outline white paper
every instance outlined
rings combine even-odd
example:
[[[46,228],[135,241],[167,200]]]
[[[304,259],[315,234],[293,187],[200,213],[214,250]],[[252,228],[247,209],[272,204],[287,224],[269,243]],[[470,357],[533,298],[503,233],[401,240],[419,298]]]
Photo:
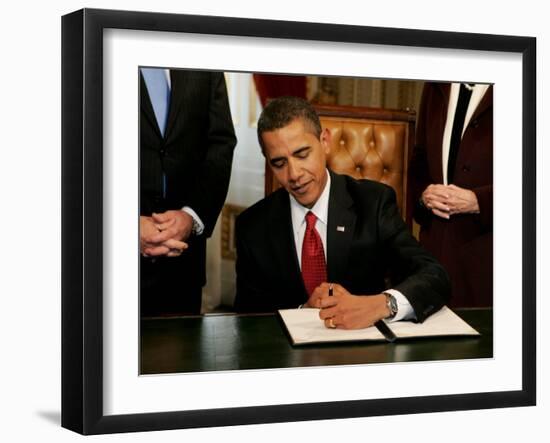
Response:
[[[363,340],[385,340],[384,335],[380,333],[376,327],[372,327],[356,330],[330,329],[325,327],[324,323],[319,316],[319,309],[308,308],[296,309],[278,310],[293,340],[294,344],[307,343],[348,341]]]
[[[422,323],[416,323],[405,321],[400,321],[387,324],[398,338],[416,337],[464,335],[471,336],[479,336],[480,334],[445,305],[442,309],[432,315]]]
[[[331,329],[325,327],[324,323],[319,317],[319,309],[288,309],[279,311],[294,344],[370,340],[385,340],[384,335],[374,326],[367,328],[355,330]],[[459,335],[476,336],[480,334],[457,315],[452,310],[445,306],[439,311],[431,316],[422,323],[416,323],[408,321],[400,321],[386,324],[393,331],[397,338],[423,337],[436,336],[452,336]]]

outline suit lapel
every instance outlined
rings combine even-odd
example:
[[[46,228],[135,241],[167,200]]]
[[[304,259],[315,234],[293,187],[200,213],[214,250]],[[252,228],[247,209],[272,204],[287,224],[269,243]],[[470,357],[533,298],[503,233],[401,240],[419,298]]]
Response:
[[[165,137],[168,142],[170,141],[170,137],[174,132],[174,127],[177,121],[183,121],[183,113],[184,107],[182,108],[183,103],[186,96],[186,88],[188,87],[187,74],[185,71],[178,71],[177,76],[175,70],[170,70],[171,90],[171,98],[169,108],[168,118],[165,133]]]
[[[143,76],[140,71],[139,75],[140,81],[140,104],[143,114],[148,121],[151,126],[154,130],[158,137],[162,138],[162,135],[160,131],[150,98]]]
[[[346,181],[345,177],[331,173],[331,186],[329,198],[327,234],[327,272],[329,281],[334,282],[339,282],[343,280],[347,266],[347,262],[354,232],[355,231],[356,215],[353,209],[353,201],[346,188]]]
[[[442,165],[443,161],[442,154],[442,147],[448,112],[451,89],[451,83],[437,83],[438,89],[441,96],[442,109],[445,111],[431,116],[429,117],[437,120],[436,132],[430,135],[437,137],[437,143],[429,144],[435,148],[429,154],[429,158],[433,158],[433,164],[438,165]],[[443,171],[441,166],[435,169],[438,175],[434,177],[435,183],[443,183]]]
[[[299,266],[291,219],[289,195],[285,190],[280,190],[271,209],[270,219],[272,220],[272,226],[270,240],[272,248],[278,268],[285,272],[281,272],[281,278],[287,278],[291,288],[300,288],[300,291],[305,295],[306,292]]]
[[[493,88],[494,87],[490,86],[484,95],[476,109],[473,114],[468,124],[468,126],[475,124],[475,121],[485,112],[489,109],[493,102]]]

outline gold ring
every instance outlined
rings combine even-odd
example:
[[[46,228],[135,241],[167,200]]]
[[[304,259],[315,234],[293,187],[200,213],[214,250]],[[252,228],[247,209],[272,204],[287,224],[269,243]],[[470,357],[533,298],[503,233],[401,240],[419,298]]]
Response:
[[[328,322],[329,322],[329,328],[333,328],[332,329],[336,328],[336,325],[334,325],[333,320],[333,318],[331,317]]]

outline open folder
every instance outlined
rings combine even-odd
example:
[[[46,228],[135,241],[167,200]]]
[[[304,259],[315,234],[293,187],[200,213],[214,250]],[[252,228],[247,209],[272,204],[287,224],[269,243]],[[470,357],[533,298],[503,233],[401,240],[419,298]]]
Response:
[[[280,315],[288,331],[293,345],[351,341],[385,341],[388,337],[377,327],[373,326],[368,328],[355,330],[331,329],[325,327],[324,323],[319,317],[319,309],[306,308],[308,309],[293,309],[279,310]],[[422,323],[416,323],[408,321],[384,322],[397,340],[405,338],[444,336],[479,336],[480,334],[446,306],[432,315]]]

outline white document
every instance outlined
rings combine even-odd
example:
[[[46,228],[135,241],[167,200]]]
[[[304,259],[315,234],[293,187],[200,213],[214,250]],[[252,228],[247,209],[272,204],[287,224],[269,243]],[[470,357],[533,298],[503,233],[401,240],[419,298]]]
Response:
[[[294,309],[278,310],[291,337],[293,344],[321,343],[365,340],[372,341],[385,341],[384,335],[374,326],[368,328],[355,330],[331,329],[325,327],[324,323],[319,317],[319,309],[305,308],[307,309]],[[479,336],[480,334],[446,306],[432,315],[422,323],[416,323],[408,321],[386,322],[387,326],[391,329],[397,338],[427,337],[434,336]]]

